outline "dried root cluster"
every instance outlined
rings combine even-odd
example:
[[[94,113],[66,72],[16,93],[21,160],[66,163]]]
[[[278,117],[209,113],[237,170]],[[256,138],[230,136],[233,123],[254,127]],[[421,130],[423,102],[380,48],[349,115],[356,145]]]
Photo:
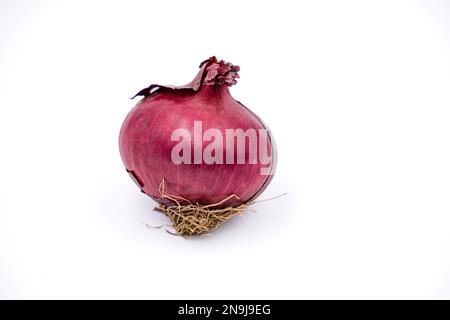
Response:
[[[203,205],[196,203],[192,203],[188,200],[180,197],[167,194],[164,190],[164,180],[160,187],[160,191],[161,197],[169,200],[175,204],[171,206],[168,206],[161,204],[155,210],[168,216],[177,235],[188,236],[206,234],[217,228],[223,223],[238,215],[242,214],[249,205],[244,204],[234,207],[217,208],[217,207],[233,198],[239,198],[234,194],[214,204]]]

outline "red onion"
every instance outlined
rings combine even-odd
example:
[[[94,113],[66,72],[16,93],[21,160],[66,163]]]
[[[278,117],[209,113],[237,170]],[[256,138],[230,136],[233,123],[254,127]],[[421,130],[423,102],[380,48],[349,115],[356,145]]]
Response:
[[[230,95],[229,88],[237,82],[239,67],[212,57],[201,63],[199,72],[192,82],[184,86],[149,85],[134,96],[144,96],[126,117],[120,133],[120,150],[123,161],[127,170],[143,192],[161,204],[172,205],[176,202],[161,196],[161,186],[164,181],[164,192],[184,201],[206,205],[222,202],[216,207],[221,208],[249,203],[259,195],[268,185],[273,175],[276,161],[276,151],[273,138],[268,132],[266,127],[256,115]],[[233,136],[239,133],[248,134],[242,139]]]

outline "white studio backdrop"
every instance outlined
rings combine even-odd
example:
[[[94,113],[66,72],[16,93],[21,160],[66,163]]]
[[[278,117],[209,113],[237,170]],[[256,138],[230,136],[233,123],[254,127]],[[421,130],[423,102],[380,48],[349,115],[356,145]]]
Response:
[[[450,298],[450,3],[446,1],[48,1],[1,0],[0,11],[0,298],[136,298],[140,299],[267,298]],[[163,216],[152,211],[155,203],[140,193],[124,171],[118,150],[118,133],[124,117],[136,102],[127,98],[151,83],[184,84],[191,80],[200,62],[213,54],[242,67],[238,84],[231,89],[233,96],[257,113],[272,128],[280,154],[276,177],[261,199],[287,192],[288,196],[255,205],[256,213],[251,212],[224,225],[210,237],[188,240],[144,227],[168,222]]]

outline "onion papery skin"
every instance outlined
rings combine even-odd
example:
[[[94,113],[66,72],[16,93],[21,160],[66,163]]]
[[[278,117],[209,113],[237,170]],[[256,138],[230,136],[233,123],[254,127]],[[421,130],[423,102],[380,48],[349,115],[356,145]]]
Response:
[[[234,164],[226,164],[225,139],[225,129],[255,130],[259,138],[260,129],[267,129],[264,123],[253,113],[230,95],[229,86],[235,84],[239,67],[219,61],[214,56],[202,62],[198,74],[192,82],[185,86],[172,86],[152,85],[136,94],[144,96],[128,114],[122,126],[119,139],[120,153],[124,164],[127,170],[143,192],[161,204],[174,205],[171,201],[161,197],[161,186],[164,181],[164,192],[199,204],[210,204],[217,203],[233,194],[237,196],[217,207],[236,206],[253,200],[266,188],[273,176],[276,160],[276,150],[273,137],[269,134],[266,153],[271,156],[271,163],[263,164],[259,161],[255,164],[248,163],[249,155],[249,147],[245,147],[246,157],[246,164],[238,164],[236,158],[237,150],[240,146],[235,142]],[[202,133],[211,128],[220,130],[223,134],[223,164],[194,163],[194,154],[199,146],[194,143],[194,121],[201,121]],[[172,133],[179,128],[186,129],[192,138],[192,159],[191,164],[176,164],[172,161],[171,154],[174,146],[180,142],[171,140]],[[269,167],[273,170],[271,175],[262,175],[260,169]],[[212,142],[202,140],[200,153]]]

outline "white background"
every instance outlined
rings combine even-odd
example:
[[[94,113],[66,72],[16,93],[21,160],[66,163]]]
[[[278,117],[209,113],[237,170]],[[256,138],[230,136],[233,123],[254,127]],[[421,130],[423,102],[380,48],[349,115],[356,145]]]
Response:
[[[446,1],[120,1],[34,1],[0,0],[0,298],[432,298],[450,298],[450,3]],[[143,222],[155,225],[167,222],[163,216],[152,211],[155,203],[139,192],[124,170],[118,151],[118,134],[123,119],[136,102],[127,98],[150,83],[185,84],[193,78],[201,61],[213,54],[241,66],[241,78],[231,93],[258,114],[273,129],[279,150],[278,172],[261,199],[288,192],[286,197],[256,205],[257,213],[250,213],[223,226],[212,237],[188,240],[144,227]]]

